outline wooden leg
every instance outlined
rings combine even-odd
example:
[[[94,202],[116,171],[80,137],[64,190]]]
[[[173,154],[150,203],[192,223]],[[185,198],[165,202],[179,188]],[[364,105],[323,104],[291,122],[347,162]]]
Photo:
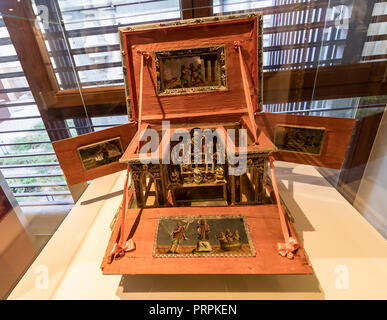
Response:
[[[236,203],[240,203],[241,201],[241,195],[240,180],[240,176],[234,176],[235,186],[235,201]]]
[[[154,180],[156,193],[157,203],[158,206],[163,206],[165,205],[165,201],[163,192],[162,183],[161,179],[156,179]]]
[[[138,171],[132,170],[132,180],[134,192],[136,203],[138,208],[140,208],[144,207],[142,192],[141,187],[141,180],[140,182],[141,175],[141,171]]]

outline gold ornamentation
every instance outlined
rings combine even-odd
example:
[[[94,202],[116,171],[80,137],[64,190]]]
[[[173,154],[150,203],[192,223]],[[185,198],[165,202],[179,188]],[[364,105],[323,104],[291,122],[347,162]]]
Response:
[[[226,183],[224,171],[223,167],[221,165],[217,165],[215,172],[215,183]]]

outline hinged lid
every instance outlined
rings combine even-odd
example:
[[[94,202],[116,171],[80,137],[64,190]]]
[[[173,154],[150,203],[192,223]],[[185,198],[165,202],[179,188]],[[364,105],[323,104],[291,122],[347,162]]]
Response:
[[[129,117],[134,120],[139,119],[139,105],[142,104],[141,118],[145,121],[212,115],[239,114],[248,113],[246,100],[250,94],[254,111],[261,110],[262,104],[262,15],[258,13],[250,14],[203,18],[177,21],[165,23],[119,28]],[[242,79],[242,67],[246,72],[248,81]],[[140,102],[141,81],[142,83],[142,103]],[[240,57],[238,45],[242,51]]]

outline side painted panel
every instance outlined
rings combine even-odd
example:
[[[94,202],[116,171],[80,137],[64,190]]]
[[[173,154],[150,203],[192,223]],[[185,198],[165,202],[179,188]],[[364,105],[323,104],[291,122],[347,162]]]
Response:
[[[355,119],[324,117],[269,113],[261,113],[256,116],[256,121],[259,129],[263,130],[266,134],[275,144],[278,150],[273,156],[278,160],[338,169],[342,166],[353,131]]]
[[[137,130],[136,124],[132,123],[116,126],[111,128],[90,133],[75,137],[54,142],[53,146],[69,186],[74,185],[122,170],[126,169],[126,164],[118,162],[134,136]]]

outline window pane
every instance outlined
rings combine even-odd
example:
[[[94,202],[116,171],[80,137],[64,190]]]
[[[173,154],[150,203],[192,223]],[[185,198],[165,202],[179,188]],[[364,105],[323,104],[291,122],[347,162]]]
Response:
[[[47,5],[50,13],[50,24],[44,30],[47,48],[50,53],[52,63],[55,67],[58,83],[62,89],[75,89],[79,86],[86,88],[101,85],[103,86],[121,84],[122,72],[117,70],[121,67],[121,60],[118,36],[118,27],[125,25],[177,19],[181,19],[179,0],[132,1],[99,1],[58,0],[57,8],[54,2],[50,2],[46,0],[34,0],[35,5]],[[64,21],[63,30],[60,26],[60,21]],[[77,73],[75,75],[72,68],[73,64]]]

